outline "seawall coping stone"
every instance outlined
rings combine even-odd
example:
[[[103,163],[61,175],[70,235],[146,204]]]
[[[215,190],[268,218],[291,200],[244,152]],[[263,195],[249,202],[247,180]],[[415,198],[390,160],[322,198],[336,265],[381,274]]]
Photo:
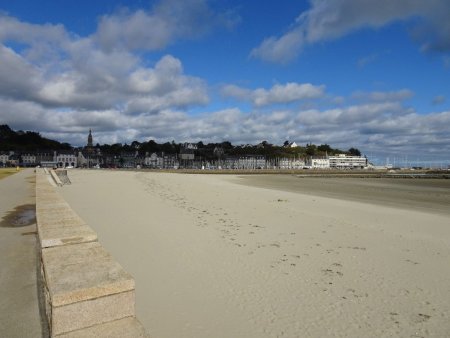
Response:
[[[82,301],[133,290],[135,286],[134,280],[131,275],[124,270],[98,242],[93,242],[74,245],[68,245],[42,249],[42,259],[44,267],[45,277],[52,301],[52,305],[56,307]]]

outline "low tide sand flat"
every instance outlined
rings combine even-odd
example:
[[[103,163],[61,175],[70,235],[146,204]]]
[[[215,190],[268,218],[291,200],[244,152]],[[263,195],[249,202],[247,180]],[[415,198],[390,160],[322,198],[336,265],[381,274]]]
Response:
[[[319,180],[303,192],[268,182],[265,187],[252,183],[240,184],[246,179],[237,176],[183,175],[148,172],[88,171],[70,171],[71,186],[66,186],[60,191],[73,209],[95,229],[107,250],[134,276],[138,286],[136,309],[141,322],[154,337],[311,337],[450,336],[450,270],[447,265],[450,254],[450,212],[441,207],[437,210],[425,201],[411,197],[411,189],[393,189],[400,192],[395,196],[412,202],[397,204],[390,200],[388,188],[383,202],[382,193],[373,193],[375,203],[370,200],[370,190],[356,188],[344,180],[333,184],[334,196],[314,192],[314,184],[326,184]],[[439,204],[447,199],[450,193],[446,186],[434,181],[421,192]],[[349,197],[347,189],[357,189],[364,203]],[[374,190],[385,189],[375,183]],[[288,186],[297,184],[288,180]]]

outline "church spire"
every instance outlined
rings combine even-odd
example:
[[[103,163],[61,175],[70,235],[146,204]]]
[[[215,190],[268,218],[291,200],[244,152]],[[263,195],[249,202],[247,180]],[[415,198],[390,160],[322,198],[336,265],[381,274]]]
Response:
[[[88,140],[87,147],[93,147],[93,141],[92,132],[90,128],[89,131]]]

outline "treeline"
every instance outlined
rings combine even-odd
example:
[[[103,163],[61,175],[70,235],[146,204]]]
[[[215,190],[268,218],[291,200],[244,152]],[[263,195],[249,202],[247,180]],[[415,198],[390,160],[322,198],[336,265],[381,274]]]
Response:
[[[67,143],[63,143],[42,137],[39,133],[31,131],[21,131],[23,130],[16,131],[12,130],[8,125],[0,125],[0,151],[7,151],[11,150],[23,152],[33,152],[39,150],[69,150],[73,148]]]
[[[334,148],[327,144],[316,145],[312,144],[308,144],[304,146],[290,147],[289,141],[285,141],[283,145],[275,145],[268,142],[264,141],[256,145],[234,145],[228,141],[217,143],[209,143],[205,144],[201,141],[196,143],[191,143],[197,147],[194,151],[196,157],[200,157],[206,160],[219,158],[223,156],[261,155],[267,158],[303,158],[311,156],[322,156],[340,154],[344,153],[351,155],[360,156],[361,154],[357,148],[351,148],[346,151],[340,149]],[[74,149],[69,143],[62,143],[42,137],[39,133],[30,131],[14,131],[7,125],[0,125],[0,151],[7,151],[11,150],[18,151],[57,150],[69,150]],[[120,156],[125,153],[137,152],[140,155],[155,153],[178,154],[181,152],[185,144],[172,142],[158,143],[153,140],[142,142],[134,141],[130,144],[122,144],[122,143],[98,145],[94,146],[102,152],[100,153]]]
[[[194,152],[195,156],[207,160],[211,160],[219,158],[223,156],[234,156],[257,155],[265,156],[267,158],[303,158],[311,156],[321,156],[341,154],[345,154],[357,156],[361,156],[360,151],[356,148],[351,148],[346,151],[340,149],[334,148],[327,144],[323,144],[319,145],[309,144],[305,146],[289,147],[289,142],[287,141],[282,145],[275,145],[268,142],[264,141],[256,145],[234,145],[228,141],[217,143],[209,143],[205,144],[201,141],[196,143],[190,143],[196,146]],[[142,142],[134,141],[130,144],[99,145],[95,146],[101,150],[101,152],[115,155],[119,155],[125,152],[136,152],[142,155],[154,153],[178,154],[183,149],[184,145],[173,141],[160,144],[152,140],[146,142]]]

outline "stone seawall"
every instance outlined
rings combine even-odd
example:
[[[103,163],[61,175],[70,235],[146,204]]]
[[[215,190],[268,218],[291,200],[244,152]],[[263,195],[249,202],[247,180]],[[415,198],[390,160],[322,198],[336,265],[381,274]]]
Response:
[[[36,174],[36,215],[41,258],[41,271],[44,288],[45,306],[51,337],[149,337],[135,315],[135,282],[131,275],[126,272],[98,242],[97,234],[75,213],[50,182],[54,180],[58,184],[53,173],[37,169]]]

